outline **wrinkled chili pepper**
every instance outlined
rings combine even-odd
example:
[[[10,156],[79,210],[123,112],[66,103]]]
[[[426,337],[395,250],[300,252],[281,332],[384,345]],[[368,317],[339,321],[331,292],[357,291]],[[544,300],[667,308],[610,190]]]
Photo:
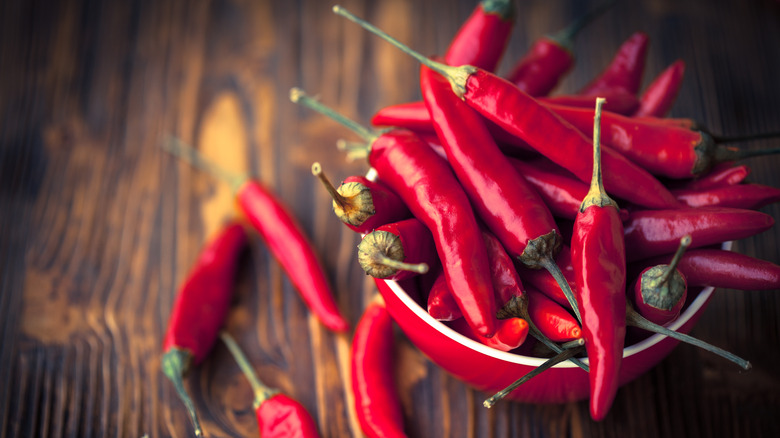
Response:
[[[688,285],[694,287],[705,287],[709,286],[717,288],[743,290],[767,290],[780,289],[780,266],[772,262],[731,251],[716,249],[702,248],[687,251],[681,258],[677,268],[686,278]],[[662,263],[670,263],[671,255],[664,255],[636,262],[641,266],[650,266]]]
[[[596,96],[605,91],[614,88],[621,88],[635,95],[641,86],[649,38],[644,32],[636,32],[621,44],[607,67],[577,93],[583,95]]]
[[[197,365],[203,361],[214,344],[228,312],[238,265],[238,258],[247,241],[247,237],[243,227],[238,222],[232,222],[224,227],[200,252],[194,265],[181,287],[173,305],[163,343],[163,355],[161,363],[164,374],[172,381],[191,418],[196,436],[201,436],[202,432],[193,403],[183,386],[183,377],[191,365]]]
[[[742,183],[750,173],[750,167],[746,164],[735,166],[730,162],[718,164],[707,173],[702,175],[698,178],[683,182],[685,183],[677,188],[691,190],[703,190],[738,184]]]
[[[671,109],[681,87],[685,69],[685,64],[683,60],[677,60],[665,69],[646,87],[639,100],[639,106],[632,116],[639,117],[664,117]]]
[[[543,334],[552,341],[557,342],[567,342],[582,337],[582,331],[576,319],[562,306],[539,291],[532,287],[526,286],[526,292],[528,299],[528,310],[531,319]]]
[[[401,405],[394,379],[394,342],[391,317],[380,297],[368,304],[356,327],[351,346],[351,367],[352,389],[354,397],[354,405],[362,431],[369,437],[404,437]]]
[[[460,186],[448,163],[411,131],[398,129],[376,133],[335,112],[308,96],[301,89],[292,89],[291,100],[328,116],[341,123],[368,141],[368,160],[382,181],[403,199],[414,216],[424,223],[432,233],[449,288],[469,324],[482,336],[490,336],[496,329],[495,302],[485,247],[481,239],[475,237],[478,224],[468,198]]]
[[[574,174],[583,181],[589,181],[592,173],[592,164],[589,158],[589,141],[575,128],[541,104],[509,82],[491,73],[472,66],[453,67],[430,60],[401,43],[369,23],[355,16],[340,6],[334,6],[334,12],[345,17],[384,39],[414,58],[420,63],[442,75],[449,80],[455,93],[481,114],[508,132],[522,139],[538,151]],[[657,179],[613,150],[604,148],[602,153],[605,171],[605,185],[614,195],[636,204],[652,208],[672,208],[680,204]]]
[[[401,280],[428,272],[430,266],[435,266],[438,262],[434,241],[430,231],[422,222],[415,218],[410,218],[404,220],[383,225],[364,236],[358,246],[358,262],[366,273],[375,278],[390,280]]]
[[[701,190],[677,189],[671,191],[682,204],[692,207],[723,207],[747,209],[758,209],[764,206],[780,201],[780,189],[774,187],[750,183],[752,184],[739,184]]]
[[[626,255],[628,261],[636,261],[654,256],[674,253],[681,238],[686,235],[692,235],[692,248],[702,247],[732,240],[736,240],[752,236],[767,230],[775,223],[771,215],[751,210],[713,207],[701,207],[670,210],[639,210],[630,212],[628,219],[624,222]]]
[[[333,199],[333,209],[339,219],[355,232],[362,233],[367,233],[382,225],[406,219],[411,217],[411,213],[401,199],[388,187],[379,181],[372,181],[363,176],[348,176],[337,189],[325,175],[319,163],[313,163],[312,172],[323,184]]]
[[[582,317],[583,336],[589,361],[590,403],[590,415],[596,422],[604,419],[613,401],[619,386],[619,376],[626,330],[625,320],[626,302],[625,288],[626,280],[626,249],[623,238],[623,229],[617,204],[608,196],[603,186],[601,161],[600,134],[601,99],[597,99],[593,130],[593,176],[590,190],[583,200],[579,213],[575,221],[571,246],[572,259],[577,286],[575,290]]]
[[[513,26],[515,15],[514,0],[482,0],[460,28],[450,44],[444,56],[444,62],[451,65],[470,64],[479,66],[485,70],[494,71],[500,60],[507,44]]]
[[[301,226],[280,200],[259,182],[248,177],[232,174],[218,167],[203,157],[194,149],[176,139],[163,143],[163,147],[171,153],[229,183],[235,194],[239,207],[253,228],[260,234],[270,251],[286,272],[310,310],[329,329],[338,332],[348,331],[349,324],[340,313],[323,267],[319,259]]]
[[[449,322],[449,326],[458,332],[471,339],[498,350],[507,352],[515,349],[521,346],[525,341],[529,332],[529,325],[527,321],[518,317],[510,317],[499,321],[497,329],[495,334],[489,338],[483,337],[473,332],[471,328],[462,318],[453,320]]]
[[[254,393],[254,399],[253,403],[259,430],[259,437],[264,438],[285,438],[289,437],[302,438],[314,438],[320,436],[315,422],[309,413],[299,402],[275,389],[269,387],[261,382],[255,373],[249,361],[235,340],[227,332],[223,331],[219,335],[243,373],[249,381]]]
[[[681,239],[680,244],[671,261],[667,264],[658,264],[647,268],[642,271],[635,282],[633,288],[633,300],[635,309],[645,318],[656,324],[665,325],[678,317],[687,298],[687,285],[685,277],[677,268],[684,253],[691,243],[691,237],[687,235]]]

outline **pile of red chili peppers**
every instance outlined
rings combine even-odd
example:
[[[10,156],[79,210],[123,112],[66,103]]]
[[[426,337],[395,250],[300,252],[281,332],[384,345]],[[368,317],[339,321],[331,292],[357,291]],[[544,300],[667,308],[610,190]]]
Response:
[[[552,37],[539,38],[504,78],[495,74],[515,21],[512,1],[484,0],[477,6],[440,58],[425,58],[339,6],[333,11],[381,36],[419,61],[422,102],[402,103],[377,110],[370,129],[336,113],[296,88],[290,99],[332,117],[359,135],[364,143],[346,145],[348,154],[367,158],[377,177],[350,176],[336,188],[316,162],[312,170],[332,197],[334,211],[349,228],[363,235],[358,257],[366,273],[380,279],[413,282],[424,294],[416,299],[432,316],[467,336],[496,349],[513,352],[546,351],[550,358],[537,372],[566,359],[590,373],[592,419],[605,419],[618,389],[623,348],[636,340],[626,326],[635,326],[698,345],[749,369],[750,362],[662,327],[675,319],[694,295],[687,289],[706,287],[752,290],[780,288],[780,266],[718,248],[721,243],[762,233],[774,225],[771,216],[756,210],[780,199],[780,189],[746,182],[750,167],[734,161],[758,154],[723,145],[725,141],[688,119],[666,117],[682,84],[685,63],[677,59],[641,90],[649,38],[639,31],[626,39],[607,66],[576,94],[551,94],[574,64],[572,41],[578,32],[607,8],[602,6]],[[246,239],[241,226],[233,223],[205,251],[177,298],[165,343],[164,369],[187,405],[198,433],[201,429],[181,378],[188,364],[204,361],[226,316],[237,256]],[[174,142],[167,149],[231,183],[243,214],[286,270],[312,311],[333,331],[347,331],[313,249],[282,203],[256,181],[227,174]],[[356,414],[367,436],[403,436],[403,415],[392,377],[393,323],[380,298],[368,305],[356,328],[352,348],[352,383]],[[301,408],[284,410],[290,420],[288,433],[316,434],[316,426]],[[239,351],[238,360],[258,394],[264,390]],[[489,406],[533,376],[534,372],[485,403]],[[258,396],[258,407],[276,398]],[[234,354],[238,345],[223,335]]]

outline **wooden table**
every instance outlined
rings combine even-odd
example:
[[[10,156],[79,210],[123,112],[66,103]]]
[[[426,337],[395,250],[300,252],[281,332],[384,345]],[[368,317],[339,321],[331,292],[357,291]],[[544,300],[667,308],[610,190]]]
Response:
[[[289,205],[322,256],[340,307],[354,325],[375,288],[356,263],[357,236],[340,224],[330,210],[330,199],[309,170],[317,160],[334,181],[368,170],[364,161],[347,162],[334,146],[337,138],[355,138],[335,123],[289,102],[288,89],[298,85],[363,124],[381,106],[419,98],[416,62],[333,13],[328,2],[212,1],[5,1],[0,10],[0,437],[30,436],[129,437],[188,436],[193,432],[184,408],[160,370],[161,341],[176,292],[203,243],[235,210],[229,187],[161,152],[160,145],[169,134],[178,136],[230,171],[253,173]],[[622,388],[606,421],[591,422],[586,402],[544,406],[503,403],[488,411],[480,406],[485,394],[470,389],[427,360],[399,331],[397,338],[397,377],[409,436],[421,437],[780,436],[780,317],[778,291],[718,291],[693,334],[753,361],[754,370],[741,374],[731,363],[683,345],[650,372]],[[678,57],[687,63],[686,79],[672,115],[690,117],[723,134],[780,130],[780,3],[770,0],[648,1],[621,2],[580,35],[575,47],[578,63],[558,91],[574,92],[605,66],[620,43],[634,31],[643,30],[651,37],[645,83]],[[350,335],[333,335],[315,321],[261,241],[255,238],[243,260],[227,329],[237,337],[262,379],[297,398],[313,414],[324,437],[360,436],[348,389]],[[191,372],[186,380],[208,437],[256,435],[250,387],[221,344],[205,362]],[[349,1],[344,5],[424,53],[441,53],[476,2]],[[500,71],[505,71],[539,35],[560,29],[597,3],[555,0],[518,3],[518,23]],[[778,227],[735,244],[737,251],[779,263]],[[778,157],[750,159],[752,182],[780,186]],[[777,147],[777,139],[743,144],[751,148]],[[772,205],[761,209],[780,219],[780,206]]]

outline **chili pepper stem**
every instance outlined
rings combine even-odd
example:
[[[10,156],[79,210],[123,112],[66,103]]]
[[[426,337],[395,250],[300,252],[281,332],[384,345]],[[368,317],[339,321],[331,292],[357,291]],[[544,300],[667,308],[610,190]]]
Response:
[[[540,260],[541,266],[549,272],[557,282],[568,301],[579,323],[582,324],[582,319],[580,314],[579,307],[574,294],[565,277],[558,266],[551,257],[548,257]]]
[[[311,168],[312,174],[318,178],[322,183],[335,202],[340,208],[344,209],[349,202],[346,198],[339,193],[336,188],[324,173],[321,166],[319,162],[313,163]]]
[[[690,245],[692,240],[690,235],[685,235],[681,240],[680,245],[674,255],[672,259],[668,265],[664,274],[660,279],[659,284],[668,284],[680,261],[683,255],[687,249]],[[664,294],[668,294],[668,288],[664,288]]]
[[[338,150],[347,152],[345,153],[349,161],[353,161],[367,158],[370,147],[364,143],[356,142],[350,142],[343,139],[339,139],[336,144]]]
[[[468,77],[477,71],[475,67],[466,65],[464,66],[451,66],[438,62],[432,60],[422,55],[389,35],[380,29],[368,22],[358,17],[339,5],[333,6],[333,12],[350,20],[356,23],[368,31],[378,36],[393,45],[400,50],[416,59],[420,63],[442,75],[449,81],[456,95],[461,97],[465,94]]]
[[[194,148],[178,138],[174,136],[169,136],[167,141],[163,142],[161,146],[167,152],[187,162],[193,166],[201,169],[213,175],[229,184],[234,192],[238,192],[241,186],[249,179],[248,175],[243,175],[230,172],[208,160]]]
[[[604,12],[613,6],[618,0],[610,0],[595,8],[583,15],[579,17],[565,28],[552,35],[548,35],[547,38],[554,41],[566,49],[566,50],[573,51],[573,41],[577,34],[585,27],[597,18]]]
[[[721,147],[717,147],[714,154],[715,162],[720,163],[730,161],[737,161],[749,158],[768,155],[772,155],[780,153],[780,148],[762,149],[744,149]]]
[[[428,272],[429,267],[426,263],[412,264],[399,261],[386,256],[378,252],[372,255],[372,256],[375,263],[384,265],[395,269],[400,270],[415,272],[420,274],[424,274]]]
[[[380,135],[377,132],[367,128],[324,105],[315,98],[308,95],[300,88],[295,87],[290,90],[290,100],[295,103],[302,105],[329,117],[351,130],[365,140],[370,144]]]
[[[602,107],[605,101],[604,98],[598,97],[596,100],[596,105],[594,117],[593,134],[593,169],[592,178],[589,190],[582,202],[579,210],[583,212],[588,206],[595,205],[602,207],[610,205],[619,208],[614,200],[609,197],[604,188],[601,161],[601,149],[600,140]]]
[[[263,384],[256,375],[248,359],[232,336],[223,330],[219,335],[222,341],[223,341],[243,373],[249,381],[254,393],[254,404],[255,410],[264,401],[279,393],[279,391]]]
[[[766,132],[753,134],[734,135],[730,136],[722,135],[717,135],[710,133],[709,134],[713,139],[717,143],[726,143],[748,141],[763,139],[780,137],[780,131],[770,131]]]
[[[493,407],[497,402],[501,400],[518,387],[524,383],[542,372],[563,361],[571,358],[585,349],[580,343],[579,346],[563,350],[553,357],[549,359],[533,370],[528,373],[505,388],[484,401],[483,406],[487,408]]]
[[[198,419],[194,404],[191,398],[184,387],[183,376],[188,368],[193,356],[189,351],[173,347],[162,356],[161,363],[164,375],[170,379],[179,397],[184,404],[193,424],[195,436],[202,436],[203,432]]]
[[[748,361],[739,357],[734,354],[700,340],[691,336],[671,330],[665,327],[655,324],[643,317],[627,302],[626,316],[627,324],[639,328],[652,332],[664,335],[682,342],[693,345],[720,356],[736,364],[746,371],[752,369],[752,364]]]

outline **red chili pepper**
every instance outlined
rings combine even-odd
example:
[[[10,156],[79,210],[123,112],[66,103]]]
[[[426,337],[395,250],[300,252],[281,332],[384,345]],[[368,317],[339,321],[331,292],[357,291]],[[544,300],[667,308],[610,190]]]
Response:
[[[636,32],[625,41],[618,49],[610,63],[602,72],[582,89],[578,94],[596,96],[606,90],[614,88],[622,88],[634,95],[638,92],[641,85],[649,39],[644,32]]]
[[[780,289],[780,266],[771,262],[735,252],[717,249],[702,248],[687,251],[681,258],[677,268],[686,278],[688,285],[694,287],[705,287],[709,286],[726,289],[749,290],[769,290]],[[664,255],[640,261],[642,266],[651,266],[657,264],[670,262],[672,255]]]
[[[603,110],[619,114],[628,115],[633,114],[639,105],[639,100],[632,94],[622,88],[614,88],[603,90],[598,96],[606,99]],[[557,95],[555,96],[538,98],[539,102],[548,105],[557,105],[584,108],[592,108],[595,103],[596,96],[574,95]]]
[[[412,213],[431,230],[447,281],[448,285],[467,321],[480,335],[489,336],[495,332],[496,325],[494,297],[485,247],[481,239],[471,237],[479,227],[468,198],[460,186],[448,163],[411,131],[399,129],[375,133],[336,113],[306,95],[302,90],[294,89],[290,92],[292,100],[331,117],[353,130],[369,142],[369,163],[377,172],[380,179],[402,198]]]
[[[738,184],[721,187],[702,190],[692,190],[682,189],[672,190],[672,193],[685,205],[692,207],[701,207],[705,206],[716,207],[724,207],[748,209],[758,209],[764,206],[780,201],[780,189],[774,187],[757,184]]]
[[[774,220],[770,215],[752,210],[710,207],[670,210],[642,210],[629,212],[629,217],[624,223],[626,255],[629,262],[674,252],[681,238],[686,235],[692,235],[692,248],[718,244],[725,241],[742,239],[762,232],[772,227]]]
[[[626,259],[622,225],[617,204],[606,194],[602,181],[600,147],[599,143],[600,133],[601,100],[597,99],[593,135],[593,176],[590,190],[584,199],[574,226],[571,251],[577,287],[577,300],[582,318],[583,336],[589,360],[590,404],[591,417],[597,421],[604,419],[613,401],[619,386],[619,372],[622,360],[626,326],[626,297],[625,293]]]
[[[690,190],[703,190],[739,184],[743,182],[750,173],[750,168],[746,165],[735,166],[730,162],[718,164],[707,173],[702,175],[698,178],[685,182],[683,186],[679,187]]]
[[[306,409],[296,400],[262,383],[255,373],[248,359],[235,341],[230,335],[223,331],[220,336],[251,385],[254,393],[254,407],[259,429],[259,437],[264,438],[285,438],[289,437],[302,438],[314,438],[319,436],[316,423]]]
[[[462,319],[453,320],[449,322],[450,327],[467,337],[471,339],[498,350],[507,352],[515,349],[521,346],[525,341],[529,332],[529,325],[527,321],[518,317],[511,317],[499,321],[496,333],[490,338],[483,337],[473,332],[470,326]]]
[[[207,171],[231,184],[240,208],[249,222],[265,241],[269,250],[287,273],[292,282],[309,308],[325,326],[334,331],[343,332],[349,330],[349,324],[340,313],[321,263],[306,235],[297,221],[284,204],[260,183],[247,177],[231,174],[217,167],[203,157],[195,150],[176,140],[164,143],[163,147],[170,152]]]
[[[685,276],[677,268],[685,251],[691,243],[691,236],[685,236],[681,239],[680,244],[671,261],[667,264],[657,264],[643,270],[635,281],[633,289],[633,301],[636,309],[643,317],[656,324],[665,325],[678,317],[687,297],[687,285]]]
[[[411,218],[383,225],[364,236],[358,246],[358,260],[365,273],[373,277],[390,280],[401,280],[428,272],[429,268],[436,265],[438,261],[434,242],[430,231],[422,222],[415,218]]]
[[[246,244],[247,238],[243,227],[236,221],[224,227],[200,252],[194,265],[181,287],[173,305],[163,344],[162,368],[165,375],[172,381],[192,420],[196,436],[201,436],[202,432],[193,404],[183,385],[183,377],[191,365],[197,365],[203,361],[213,346],[229,309],[240,253]]]
[[[515,15],[514,1],[510,0],[482,0],[463,24],[451,42],[444,56],[444,62],[453,65],[468,64],[475,65],[490,71],[494,71],[500,60],[508,41],[513,26]]]
[[[681,60],[677,60],[660,73],[647,87],[640,98],[638,107],[632,116],[641,117],[664,117],[669,111],[673,105],[681,86],[685,69],[685,63]]]
[[[518,272],[522,280],[562,306],[567,309],[571,309],[570,305],[554,278],[546,271],[529,269],[522,266],[517,266]],[[572,260],[570,247],[564,244],[561,249],[556,258],[556,263],[560,268],[569,285],[572,290],[576,290],[576,282]]]
[[[394,342],[391,318],[381,299],[377,298],[367,306],[357,325],[352,342],[351,353],[351,374],[355,408],[362,431],[369,437],[404,437],[401,405],[394,379]]]
[[[313,163],[312,168],[312,173],[319,178],[333,199],[333,209],[339,219],[351,229],[359,233],[367,233],[382,225],[406,219],[411,217],[411,213],[401,199],[388,187],[379,181],[372,181],[362,176],[348,176],[337,189],[325,175],[319,163]]]
[[[445,276],[443,270],[436,278],[429,292],[427,300],[427,309],[429,314],[434,318],[440,321],[450,321],[461,318],[463,315],[453,297],[447,285]]]
[[[552,341],[557,342],[567,342],[582,337],[582,331],[576,319],[562,306],[539,291],[531,287],[527,287],[526,292],[528,299],[528,310],[531,319],[543,334]]]

